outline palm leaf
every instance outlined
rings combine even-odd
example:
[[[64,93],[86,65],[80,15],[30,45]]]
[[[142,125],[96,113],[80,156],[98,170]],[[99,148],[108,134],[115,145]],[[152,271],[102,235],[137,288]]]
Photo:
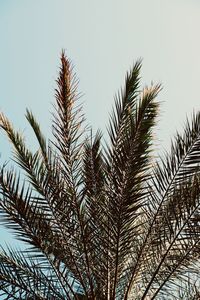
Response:
[[[47,140],[41,130],[38,122],[31,111],[27,110],[26,117],[35,135],[39,148],[35,153],[28,148],[24,138],[20,132],[15,130],[10,122],[4,115],[0,113],[0,126],[5,132],[14,148],[14,160],[23,172],[3,166],[0,170],[0,207],[1,221],[21,240],[30,247],[20,251],[7,249],[0,252],[0,290],[4,299],[37,299],[106,300],[183,299],[188,299],[188,280],[193,298],[198,297],[199,293],[198,285],[199,281],[200,213],[199,167],[200,159],[200,113],[194,114],[192,122],[187,121],[183,134],[177,133],[170,152],[163,155],[156,163],[153,157],[153,132],[158,113],[159,105],[156,99],[161,85],[155,85],[141,89],[140,84],[141,61],[137,61],[126,77],[124,89],[115,97],[115,106],[111,115],[108,132],[109,140],[105,147],[100,130],[95,134],[82,129],[84,119],[81,107],[78,102],[77,81],[71,63],[62,51],[60,71],[57,82],[55,110],[53,115],[52,138]]]
[[[7,254],[4,250],[1,251],[0,256],[0,278],[2,278],[1,289],[2,291],[6,290],[7,291],[8,287],[11,288],[10,293],[13,298],[15,295],[18,300],[20,294],[20,299],[26,299],[31,297],[35,299],[52,299],[52,297],[56,297],[58,299],[64,299],[61,287],[55,285],[58,283],[52,281],[53,277],[51,273],[45,274],[41,269],[39,264],[31,260],[29,260],[20,252],[9,249]]]
[[[147,179],[149,175],[147,171],[149,166],[149,152],[151,144],[151,140],[152,128],[154,125],[157,114],[157,110],[158,104],[154,101],[160,88],[159,85],[143,91],[140,102],[132,109],[128,110],[128,114],[124,128],[124,136],[120,132],[121,143],[117,150],[113,149],[112,159],[109,167],[110,171],[109,177],[109,191],[110,189],[109,198],[110,198],[109,205],[111,227],[113,231],[113,242],[115,250],[114,259],[116,265],[115,270],[113,292],[113,298],[115,297],[118,275],[122,272],[121,268],[126,260],[126,255],[130,256],[133,244],[129,242],[132,240],[134,235],[139,233],[138,220],[142,213],[141,207],[144,205],[145,197],[145,187],[144,183]]]

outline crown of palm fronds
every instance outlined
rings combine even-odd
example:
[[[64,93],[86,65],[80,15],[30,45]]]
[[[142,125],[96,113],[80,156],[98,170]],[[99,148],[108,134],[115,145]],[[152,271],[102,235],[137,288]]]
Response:
[[[32,113],[27,110],[26,117],[35,134],[40,149],[34,153],[28,149],[21,134],[15,130],[7,118],[1,113],[0,118],[0,125],[7,135],[14,148],[14,159],[24,172],[25,176],[16,169],[3,166],[0,171],[0,207],[1,219],[7,227],[12,229],[18,238],[30,246],[24,250],[18,251],[9,248],[0,252],[0,290],[4,299],[94,299],[98,300],[131,299],[180,299],[181,295],[188,300],[188,279],[192,288],[191,299],[198,299],[200,228],[200,185],[199,171],[200,155],[200,113],[194,114],[191,124],[187,121],[183,135],[177,134],[170,151],[156,162],[152,154],[153,130],[157,118],[159,105],[156,99],[161,85],[153,85],[140,90],[140,75],[141,61],[136,62],[126,77],[125,88],[117,95],[109,126],[109,134],[110,140],[106,146],[102,146],[101,140],[102,136],[99,131],[94,135],[83,127],[84,118],[78,101],[77,82],[70,63],[63,52],[61,56],[61,65],[57,85],[55,109],[52,128],[53,138],[47,141],[41,132],[40,127]]]

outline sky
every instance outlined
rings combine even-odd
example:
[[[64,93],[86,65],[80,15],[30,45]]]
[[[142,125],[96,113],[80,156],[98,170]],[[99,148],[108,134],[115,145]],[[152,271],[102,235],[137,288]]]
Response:
[[[143,58],[142,77],[142,84],[162,83],[163,89],[158,98],[161,103],[161,113],[159,119],[155,145],[159,151],[169,148],[171,139],[177,130],[181,130],[186,120],[186,116],[190,117],[192,112],[200,110],[200,42],[199,38],[200,20],[200,4],[199,0],[78,0],[0,0],[0,110],[6,114],[16,127],[28,137],[27,141],[30,146],[34,148],[34,141],[24,116],[26,108],[30,108],[39,121],[45,134],[50,135],[51,113],[53,109],[55,82],[59,69],[59,55],[64,48],[68,57],[72,60],[76,74],[80,81],[79,90],[83,95],[81,99],[88,123],[96,129],[100,128],[105,133],[115,94],[123,85],[126,72],[138,58]],[[0,164],[11,158],[11,148],[4,134],[0,132]],[[14,243],[9,233],[0,225],[0,244]]]

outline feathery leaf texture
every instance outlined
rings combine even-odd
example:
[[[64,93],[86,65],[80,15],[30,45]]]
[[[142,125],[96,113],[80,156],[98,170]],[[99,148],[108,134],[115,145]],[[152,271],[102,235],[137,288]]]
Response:
[[[53,114],[52,139],[46,139],[41,130],[39,124],[30,110],[26,111],[26,118],[34,133],[38,143],[38,150],[34,152],[28,148],[21,133],[15,130],[9,120],[1,113],[0,118],[0,127],[7,135],[13,147],[14,160],[18,167],[9,168],[5,165],[0,168],[0,221],[15,233],[15,236],[28,246],[23,250],[7,249],[0,249],[0,294],[3,299],[24,299],[115,300],[180,299],[199,299],[200,233],[200,113],[194,114],[191,122],[187,121],[183,134],[177,133],[170,152],[165,154],[155,161],[153,153],[154,130],[159,110],[157,95],[161,89],[161,85],[152,85],[141,90],[140,81],[141,60],[136,62],[126,76],[124,89],[116,96],[114,109],[111,115],[108,129],[109,139],[105,145],[102,141],[102,133],[86,129],[81,106],[78,102],[77,81],[71,63],[62,51],[61,58],[61,65],[57,82],[55,109]]]

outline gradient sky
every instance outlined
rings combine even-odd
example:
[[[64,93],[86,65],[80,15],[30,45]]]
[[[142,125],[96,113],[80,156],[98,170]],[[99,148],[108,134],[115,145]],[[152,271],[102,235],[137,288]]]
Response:
[[[137,58],[142,57],[143,61],[142,75],[144,84],[150,84],[152,80],[163,84],[163,90],[160,94],[159,98],[162,103],[157,135],[158,141],[156,145],[158,149],[169,148],[170,140],[177,129],[181,129],[185,121],[186,113],[189,117],[193,110],[200,110],[200,41],[199,37],[200,23],[200,0],[54,0],[0,0],[0,108],[25,135],[29,137],[28,144],[34,146],[33,140],[24,117],[26,107],[30,108],[38,118],[45,133],[49,132],[55,84],[59,66],[59,56],[62,49],[66,49],[67,54],[75,66],[75,70],[80,81],[79,89],[83,95],[82,100],[88,121],[95,129],[100,128],[105,131],[114,96],[123,83],[126,72]],[[0,134],[0,162],[8,160],[11,155],[10,148],[5,136]],[[0,226],[0,244],[11,241],[10,235]]]

